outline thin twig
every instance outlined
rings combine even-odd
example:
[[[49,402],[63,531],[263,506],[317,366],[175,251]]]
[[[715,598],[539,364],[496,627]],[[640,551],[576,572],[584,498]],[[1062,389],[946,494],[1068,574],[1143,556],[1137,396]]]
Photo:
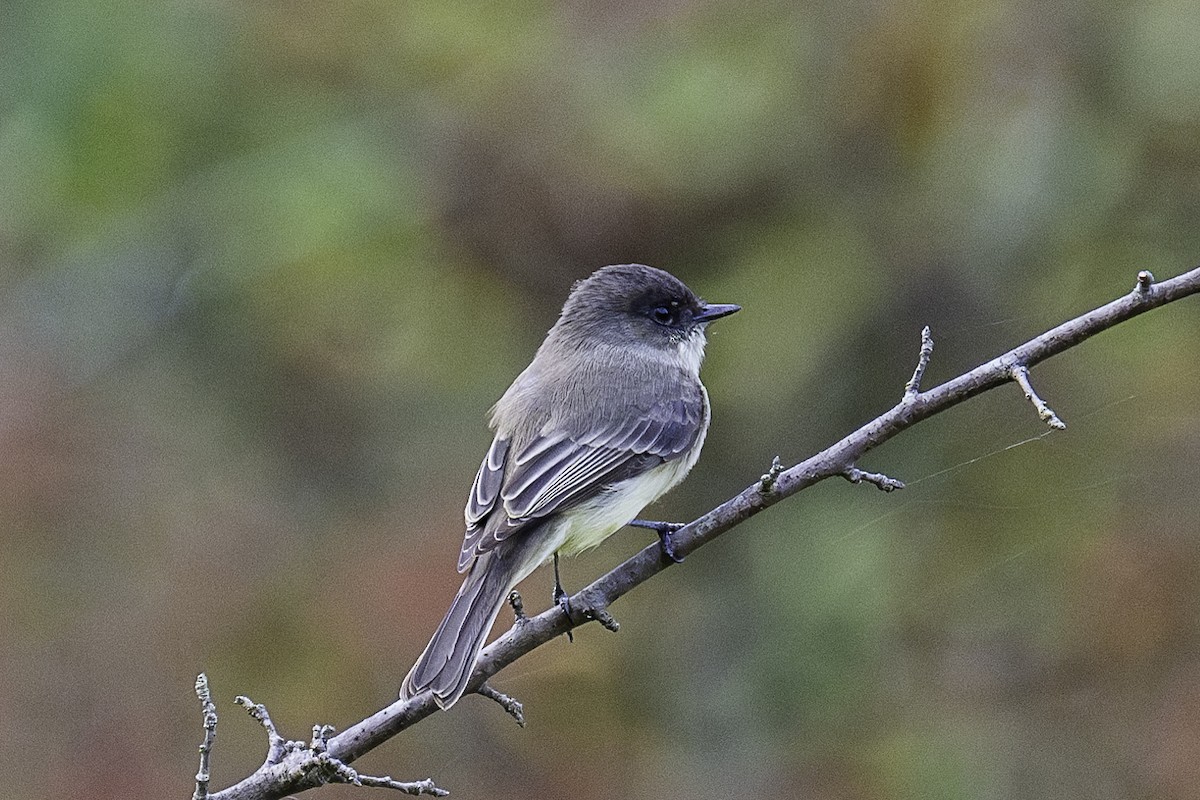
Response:
[[[497,690],[488,683],[484,683],[475,691],[479,694],[492,700],[501,706],[505,712],[512,716],[517,723],[522,728],[526,726],[526,722],[523,711],[523,704],[508,695]]]
[[[390,776],[370,776],[362,774],[344,762],[333,757],[323,750],[308,750],[304,759],[297,767],[297,773],[313,775],[322,783],[339,783],[363,787],[392,789],[411,795],[428,795],[438,797],[448,796],[449,792],[439,787],[429,778],[417,781],[404,782],[395,780]],[[332,730],[331,726],[316,726],[314,730],[318,728]]]
[[[237,696],[234,702],[246,708],[249,715],[258,721],[266,731],[268,736],[268,751],[265,762],[266,766],[279,763],[289,748],[288,743],[278,732],[264,704],[256,704],[249,698],[245,696]]]
[[[913,374],[909,381],[905,384],[904,395],[905,400],[912,400],[919,394],[926,370],[930,362],[934,348],[934,342],[931,335],[931,330],[929,326],[925,326],[922,331],[918,362]]]
[[[218,719],[215,705],[212,700],[207,677],[202,671],[197,677],[195,683],[195,693],[201,704],[204,721],[203,725],[205,732],[204,738],[199,748],[200,759],[199,768],[195,778],[196,786],[193,796],[193,800],[208,800],[208,786],[210,779],[210,756],[215,740]]]
[[[1163,282],[1138,279],[1139,288],[1103,306],[1068,321],[966,373],[936,387],[904,398],[900,403],[826,449],[780,473],[769,493],[762,493],[759,480],[673,535],[682,551],[690,553],[777,502],[830,477],[845,475],[865,453],[927,418],[1012,380],[1011,366],[1017,363],[1029,368],[1137,315],[1200,291],[1200,267]],[[347,764],[438,710],[430,692],[412,698],[396,702],[343,731],[328,742],[329,753]],[[482,652],[466,691],[472,691],[513,661],[584,622],[569,619],[555,606],[509,630]],[[596,580],[570,599],[582,607],[603,608],[666,568],[657,541]],[[284,765],[265,765],[243,781],[212,796],[212,800],[274,800],[320,784],[312,777],[290,782]]]
[[[905,488],[905,484],[899,480],[891,478],[883,474],[864,471],[854,466],[850,466],[841,474],[850,482],[856,484],[864,482],[874,485],[881,490],[887,492]]]
[[[1045,422],[1052,428],[1059,430],[1065,430],[1067,426],[1038,394],[1033,387],[1030,378],[1028,367],[1018,365],[1011,368],[1012,378],[1022,390],[1027,400],[1031,402],[1041,420]]]
[[[312,725],[312,738],[309,743],[285,740],[279,733],[264,704],[255,703],[246,696],[238,696],[234,702],[245,707],[250,715],[262,725],[268,734],[269,750],[265,763],[255,774],[266,788],[264,796],[279,797],[329,783],[340,783],[362,786],[394,789],[412,795],[448,796],[448,792],[436,786],[431,778],[410,782],[396,781],[389,776],[377,777],[361,775],[344,760],[329,752],[330,739],[337,731],[332,725],[322,724]],[[207,800],[216,800],[217,796],[210,796]],[[228,788],[222,794],[232,791]]]
[[[378,777],[359,775],[357,784],[365,787],[386,788],[396,790],[409,795],[427,795],[437,797],[445,797],[449,795],[448,791],[436,786],[432,780],[428,778],[420,781],[403,782],[394,780],[389,776]]]

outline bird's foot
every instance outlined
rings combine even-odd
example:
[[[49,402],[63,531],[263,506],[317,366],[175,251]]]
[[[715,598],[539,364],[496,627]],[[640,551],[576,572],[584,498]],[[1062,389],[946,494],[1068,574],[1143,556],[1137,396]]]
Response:
[[[674,563],[682,563],[686,557],[677,555],[672,538],[673,533],[685,527],[686,523],[665,522],[636,519],[629,522],[630,526],[646,528],[654,530],[659,535],[661,552]]]

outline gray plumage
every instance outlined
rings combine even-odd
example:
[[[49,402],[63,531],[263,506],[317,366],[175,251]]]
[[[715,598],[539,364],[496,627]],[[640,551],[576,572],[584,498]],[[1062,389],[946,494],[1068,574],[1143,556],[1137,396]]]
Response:
[[[738,310],[736,306],[707,305],[670,274],[641,264],[606,267],[575,285],[560,316],[530,364],[493,408],[491,419],[496,436],[477,473],[465,509],[466,530],[457,568],[468,573],[446,616],[402,685],[401,698],[430,689],[440,707],[449,708],[465,691],[481,646],[512,587],[555,552],[571,555],[595,545],[636,517],[640,509],[682,480],[698,456],[709,421],[708,396],[699,378],[707,322]]]

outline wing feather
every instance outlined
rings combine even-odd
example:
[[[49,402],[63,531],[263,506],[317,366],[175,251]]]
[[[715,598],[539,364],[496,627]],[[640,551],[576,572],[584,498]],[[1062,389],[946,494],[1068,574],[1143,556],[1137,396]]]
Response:
[[[493,508],[503,483],[503,471],[509,443],[505,438],[495,437],[476,475],[465,511],[465,518],[468,528],[480,522]]]
[[[467,529],[459,559],[459,571],[466,569],[475,557],[550,515],[588,499],[614,483],[631,478],[658,465],[680,457],[695,443],[705,417],[705,401],[701,387],[685,398],[651,404],[642,411],[608,423],[585,417],[546,431],[515,451],[507,439],[496,437],[476,477],[466,508]]]
[[[595,477],[604,473],[627,457],[622,451],[578,445],[568,440],[564,440],[571,446],[565,458],[545,463],[533,462],[528,476],[516,492],[502,491],[502,497],[505,511],[510,519],[525,519],[537,516],[545,516],[564,496],[593,481]]]

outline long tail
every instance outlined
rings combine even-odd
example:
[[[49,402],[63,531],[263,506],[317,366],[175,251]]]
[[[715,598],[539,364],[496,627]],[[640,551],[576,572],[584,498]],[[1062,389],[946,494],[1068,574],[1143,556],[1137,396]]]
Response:
[[[484,641],[509,593],[521,577],[514,565],[494,552],[483,555],[474,563],[444,618],[427,646],[404,680],[400,692],[401,699],[407,699],[427,690],[431,690],[439,707],[446,709],[452,706],[464,693]]]

